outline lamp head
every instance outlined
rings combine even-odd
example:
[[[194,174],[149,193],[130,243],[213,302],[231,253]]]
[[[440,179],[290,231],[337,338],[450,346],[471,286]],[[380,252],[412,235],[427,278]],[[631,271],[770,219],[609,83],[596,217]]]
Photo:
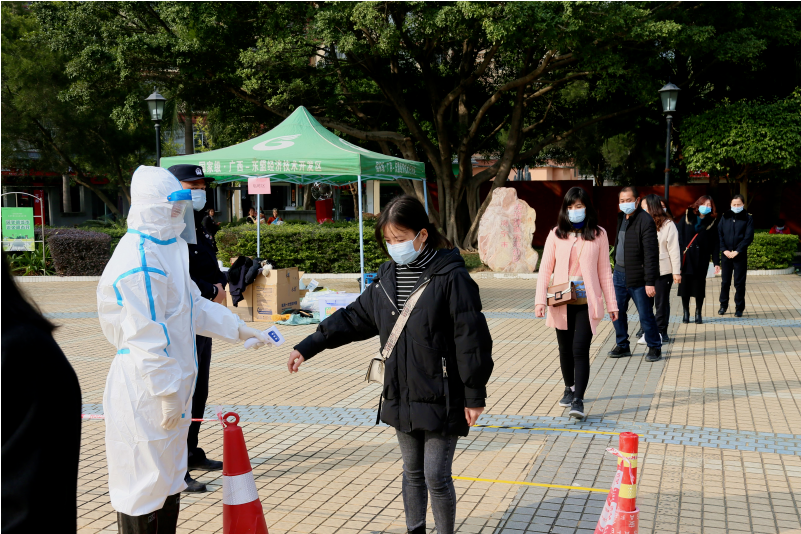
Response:
[[[676,104],[678,95],[680,88],[672,83],[668,83],[659,90],[661,100],[664,114],[676,112]]]
[[[157,92],[155,86],[153,93],[145,99],[148,105],[150,117],[153,121],[161,121],[163,117],[165,104],[167,99]]]

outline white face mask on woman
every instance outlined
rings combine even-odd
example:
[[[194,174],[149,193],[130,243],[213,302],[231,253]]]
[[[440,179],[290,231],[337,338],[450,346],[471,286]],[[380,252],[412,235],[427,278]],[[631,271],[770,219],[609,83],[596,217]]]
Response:
[[[387,251],[397,265],[405,265],[412,262],[417,259],[423,248],[424,244],[417,251],[414,247],[414,242],[421,232],[419,232],[412,240],[396,244],[387,244]]]

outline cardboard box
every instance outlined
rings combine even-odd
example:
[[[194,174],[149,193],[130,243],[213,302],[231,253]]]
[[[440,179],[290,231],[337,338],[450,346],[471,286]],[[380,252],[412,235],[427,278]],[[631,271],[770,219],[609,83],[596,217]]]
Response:
[[[226,302],[227,307],[244,321],[249,322],[253,321],[254,308],[253,289],[253,285],[246,287],[243,291],[244,300],[240,301],[236,307],[233,306],[232,298],[229,291],[228,293],[227,291]]]
[[[300,309],[299,275],[297,267],[292,268],[271,270],[266,278],[262,273],[257,276],[255,282],[251,285],[253,293],[254,304],[253,311],[253,321],[272,321],[272,315],[281,313],[286,309]]]

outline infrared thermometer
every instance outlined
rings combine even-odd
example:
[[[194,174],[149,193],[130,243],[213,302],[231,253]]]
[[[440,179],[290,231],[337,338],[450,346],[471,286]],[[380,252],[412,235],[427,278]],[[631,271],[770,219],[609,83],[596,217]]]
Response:
[[[279,331],[276,326],[273,326],[263,332],[265,336],[274,346],[279,347],[285,342],[285,338],[283,336]],[[261,341],[255,337],[249,339],[245,341],[244,346],[245,349],[249,349],[258,343],[261,343]]]

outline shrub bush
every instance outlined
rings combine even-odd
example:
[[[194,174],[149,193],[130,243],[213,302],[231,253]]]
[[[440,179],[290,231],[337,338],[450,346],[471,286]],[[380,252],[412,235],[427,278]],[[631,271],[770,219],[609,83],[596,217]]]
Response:
[[[749,270],[760,270],[783,269],[789,267],[793,261],[799,241],[799,237],[795,235],[768,234],[766,233],[755,233],[754,240],[748,249],[748,257],[747,261]]]
[[[56,274],[63,276],[94,276],[101,275],[110,257],[111,237],[105,233],[67,228],[47,228],[45,231],[46,241],[52,255]]]
[[[99,232],[107,235],[111,237],[110,248],[110,252],[112,255],[114,251],[121,238],[127,233],[127,228],[113,227],[95,227],[90,231]]]
[[[355,273],[360,271],[359,242],[358,224],[350,223],[335,223],[320,225],[261,225],[261,257],[275,261],[282,268],[297,266],[301,271],[320,273]],[[224,227],[215,235],[218,248],[218,258],[226,265],[230,265],[230,258],[243,255],[256,256],[256,225]],[[365,271],[374,272],[387,259],[380,250],[373,236],[373,226],[365,224],[364,234],[365,262]]]

